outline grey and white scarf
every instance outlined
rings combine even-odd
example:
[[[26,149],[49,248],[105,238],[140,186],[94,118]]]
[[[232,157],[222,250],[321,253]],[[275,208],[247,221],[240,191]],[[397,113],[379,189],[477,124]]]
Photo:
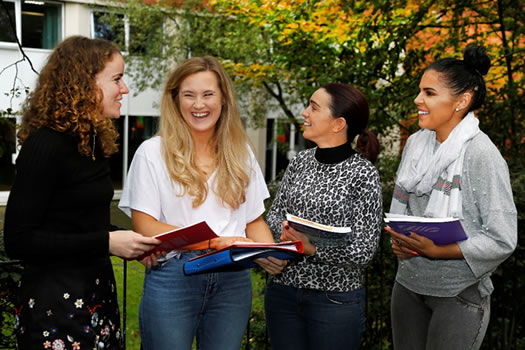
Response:
[[[418,196],[430,193],[430,198],[424,213],[425,217],[451,217],[462,218],[461,178],[465,153],[467,147],[471,139],[479,133],[479,122],[473,112],[469,112],[453,130],[442,144],[438,144],[435,131],[423,129],[410,136],[407,142],[401,163],[398,169],[395,187],[390,212],[400,214],[406,214],[406,210],[409,193],[414,193]]]

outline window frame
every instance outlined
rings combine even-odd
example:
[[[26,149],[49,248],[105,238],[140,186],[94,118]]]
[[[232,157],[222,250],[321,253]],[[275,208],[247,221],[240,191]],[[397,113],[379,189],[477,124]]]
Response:
[[[20,40],[21,30],[22,32],[21,23],[21,0],[2,0],[6,3],[12,3],[14,4],[15,22],[15,34],[19,41]],[[0,40],[0,44],[3,46],[17,46],[16,40],[15,42],[3,41]]]
[[[93,7],[90,12],[90,38],[96,38],[95,33],[95,13],[110,14],[122,15],[123,24],[124,40],[124,47],[118,49],[121,49],[121,54],[132,57],[142,57],[142,54],[130,51],[130,47],[132,40],[132,28],[128,15],[112,9],[108,10],[107,8],[99,7]],[[164,23],[161,24],[163,31],[165,28]],[[113,43],[118,44],[118,43],[112,41]]]
[[[124,33],[125,49],[121,50],[122,54],[127,54],[128,50],[129,42],[129,22],[125,14],[120,14],[119,12],[105,9],[98,7],[96,8],[92,8],[90,12],[90,38],[96,38],[95,25],[95,13],[99,13],[103,15],[106,14],[111,14],[122,15],[123,19],[123,27]],[[114,44],[118,44],[112,41]]]
[[[2,0],[5,2],[10,3],[14,3],[15,17],[15,22],[16,36],[21,46],[23,41],[22,32],[22,2],[25,0]],[[59,9],[60,16],[59,23],[60,27],[59,32],[59,37],[57,41],[53,46],[57,44],[64,39],[65,35],[65,22],[64,18],[65,14],[65,7],[63,2],[55,1],[41,0],[37,1],[56,5]],[[17,42],[0,41],[0,46],[9,47],[16,47],[18,46]],[[24,48],[28,48],[34,50],[42,50],[51,51],[52,49],[39,48],[27,47],[23,46]]]

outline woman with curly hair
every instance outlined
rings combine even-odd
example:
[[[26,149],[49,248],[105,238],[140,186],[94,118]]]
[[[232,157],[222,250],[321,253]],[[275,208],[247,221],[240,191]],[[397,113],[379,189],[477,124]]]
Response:
[[[143,262],[147,268],[139,315],[142,344],[146,350],[158,350],[191,349],[195,336],[198,349],[238,350],[248,321],[251,307],[251,282],[249,270],[213,272],[185,277],[182,267],[186,261],[210,249],[219,249],[237,241],[274,242],[269,229],[261,216],[265,210],[263,200],[269,196],[262,173],[250,148],[241,121],[234,95],[233,84],[221,64],[212,56],[192,58],[180,64],[167,79],[161,103],[161,123],[158,135],[144,142],[135,154],[119,205],[132,219],[134,227],[140,233],[149,236],[205,220],[220,237],[185,247],[185,251],[172,251],[157,263],[155,255]],[[284,261],[267,259],[270,264],[283,265]]]
[[[5,220],[5,246],[9,257],[23,260],[24,270],[17,296],[15,327],[19,349],[51,348],[56,349],[122,349],[121,333],[115,281],[109,255],[115,255],[127,258],[134,258],[153,248],[158,241],[131,231],[113,230],[110,224],[109,206],[113,195],[108,158],[117,151],[116,141],[118,134],[111,119],[120,117],[121,97],[129,92],[123,80],[124,62],[117,48],[105,40],[74,36],[65,40],[55,48],[41,72],[35,89],[26,102],[18,137],[21,147],[16,166],[16,176],[7,205]]]

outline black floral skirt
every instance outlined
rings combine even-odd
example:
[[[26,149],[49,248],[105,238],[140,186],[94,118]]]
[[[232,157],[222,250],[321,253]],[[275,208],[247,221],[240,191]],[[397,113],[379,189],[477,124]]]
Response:
[[[85,263],[66,263],[40,266],[26,265],[19,287],[15,307],[15,329],[17,337],[18,349],[74,349],[123,349],[120,325],[120,319],[115,281],[111,264],[109,258],[105,258]]]

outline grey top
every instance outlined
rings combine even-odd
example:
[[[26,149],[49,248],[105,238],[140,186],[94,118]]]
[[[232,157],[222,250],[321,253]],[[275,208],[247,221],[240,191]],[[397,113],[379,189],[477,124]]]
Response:
[[[495,146],[485,133],[481,132],[467,146],[461,179],[463,218],[461,222],[469,239],[458,243],[465,259],[434,260],[422,256],[406,259],[399,259],[396,281],[412,291],[421,294],[442,297],[450,297],[458,295],[462,290],[479,281],[479,289],[482,296],[490,295],[494,289],[489,275],[515,250],[517,242],[517,212],[513,200],[507,164]],[[429,199],[428,195],[418,196],[410,192],[408,202],[408,215],[422,216]]]

